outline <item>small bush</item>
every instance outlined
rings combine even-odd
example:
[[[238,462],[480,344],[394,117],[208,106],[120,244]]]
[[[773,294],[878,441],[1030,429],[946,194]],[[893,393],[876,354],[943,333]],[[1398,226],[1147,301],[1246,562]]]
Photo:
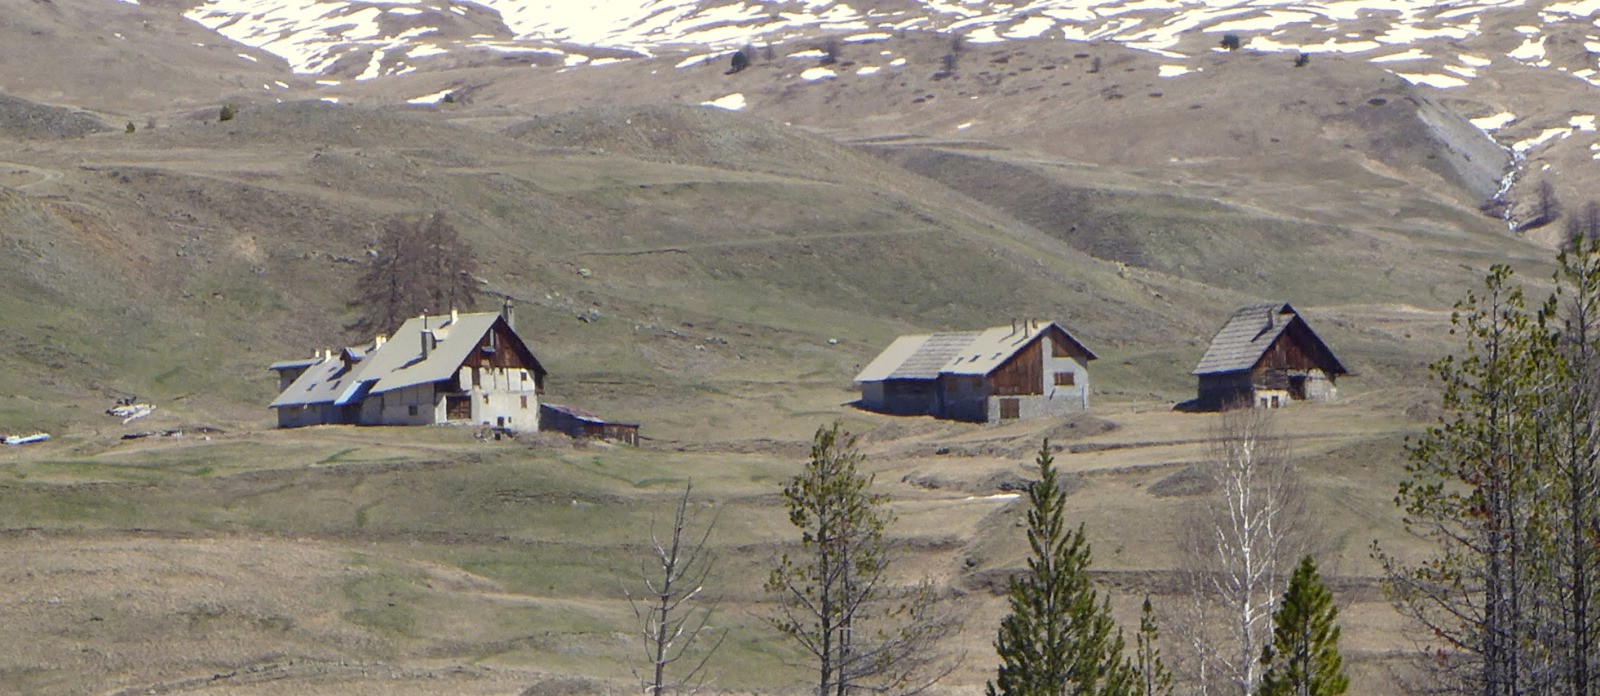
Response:
[[[235,108],[230,105],[225,104],[220,109],[218,118],[219,122],[232,121],[236,114]]]
[[[1242,45],[1241,38],[1236,34],[1230,34],[1223,35],[1220,44],[1221,47],[1230,51],[1236,51],[1240,49]]]
[[[134,134],[136,131],[136,126],[132,121],[128,121],[125,127],[125,133],[130,134]]]
[[[731,63],[729,69],[724,73],[728,75],[739,73],[748,67],[751,63],[750,56],[746,51],[754,51],[748,47],[734,52],[731,57]]]
[[[1301,52],[1296,58],[1293,64],[1295,68],[1304,67],[1309,64],[1310,58],[1309,54]]]

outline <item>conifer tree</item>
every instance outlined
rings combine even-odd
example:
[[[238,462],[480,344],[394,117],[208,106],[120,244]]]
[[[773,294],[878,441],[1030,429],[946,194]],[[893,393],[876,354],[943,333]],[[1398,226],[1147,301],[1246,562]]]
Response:
[[[891,558],[884,534],[893,517],[886,496],[868,492],[873,478],[858,469],[865,457],[856,446],[856,438],[836,423],[815,432],[810,461],[782,490],[791,523],[802,531],[799,554],[784,554],[770,575],[766,589],[778,594],[779,614],[768,621],[815,659],[818,696],[845,696],[866,690],[876,694],[908,694],[922,691],[954,669],[937,664],[934,643],[957,628],[947,613],[939,611],[931,583],[924,582],[910,589],[894,587],[885,576]]]
[[[1135,667],[1138,677],[1138,686],[1143,696],[1170,696],[1173,691],[1172,683],[1173,678],[1163,662],[1160,651],[1156,645],[1160,635],[1152,604],[1147,593],[1144,599],[1141,610],[1140,628],[1136,640],[1136,650]]]
[[[1299,564],[1273,618],[1274,630],[1272,642],[1265,647],[1261,660],[1264,673],[1259,696],[1337,696],[1346,692],[1348,684],[1338,646],[1341,629],[1336,623],[1337,609],[1332,603],[1332,594],[1321,581],[1313,559],[1309,554]]]
[[[987,685],[988,695],[1037,696],[1129,696],[1139,692],[1133,668],[1123,656],[1125,642],[1110,614],[1109,599],[1101,602],[1087,572],[1091,556],[1082,525],[1074,532],[1067,531],[1064,519],[1064,492],[1060,489],[1047,439],[1037,458],[1041,477],[1028,488],[1027,536],[1032,553],[1026,571],[1012,577],[1009,587],[1010,612],[1002,621],[995,645],[1001,660],[996,679]]]

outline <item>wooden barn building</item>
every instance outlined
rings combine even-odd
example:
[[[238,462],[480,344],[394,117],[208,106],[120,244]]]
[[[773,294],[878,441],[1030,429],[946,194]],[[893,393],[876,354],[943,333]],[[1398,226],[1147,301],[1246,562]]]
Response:
[[[322,424],[411,425],[450,423],[496,426],[518,431],[537,432],[546,371],[514,328],[510,302],[499,312],[420,316],[407,320],[391,337],[379,336],[363,346],[321,351],[311,359],[280,362],[270,367],[279,374],[280,395],[270,404],[277,411],[280,428]]]
[[[853,381],[861,391],[861,408],[896,415],[929,415],[954,420],[992,422],[1084,411],[1088,408],[1090,384],[1087,365],[1097,357],[1059,324],[1033,321],[976,331],[900,336],[860,372]]]
[[[639,445],[639,424],[611,422],[577,407],[545,403],[541,407],[541,430],[548,432],[562,432],[575,439],[600,439],[635,446]]]
[[[1329,401],[1337,396],[1336,378],[1349,372],[1290,304],[1268,303],[1247,306],[1237,310],[1217,333],[1193,373],[1198,379],[1197,409],[1218,410],[1243,407],[1279,407],[1296,400]]]

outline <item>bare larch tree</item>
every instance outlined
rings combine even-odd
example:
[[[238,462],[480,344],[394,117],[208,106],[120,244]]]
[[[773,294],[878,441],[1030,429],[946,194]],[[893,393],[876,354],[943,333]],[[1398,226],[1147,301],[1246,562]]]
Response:
[[[361,310],[361,317],[349,327],[362,337],[376,333],[392,331],[407,318],[426,312],[445,312],[451,309],[472,309],[477,295],[477,260],[472,249],[440,210],[425,219],[393,218],[385,226],[384,231],[371,250],[371,263],[359,281],[353,304]]]

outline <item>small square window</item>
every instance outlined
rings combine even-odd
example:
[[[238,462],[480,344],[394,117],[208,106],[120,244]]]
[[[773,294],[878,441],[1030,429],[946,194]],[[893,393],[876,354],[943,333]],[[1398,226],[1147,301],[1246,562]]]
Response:
[[[418,407],[415,405],[408,405],[408,415],[413,416],[418,415]]]
[[[1075,386],[1075,372],[1056,372],[1054,375],[1054,384],[1057,386]]]

